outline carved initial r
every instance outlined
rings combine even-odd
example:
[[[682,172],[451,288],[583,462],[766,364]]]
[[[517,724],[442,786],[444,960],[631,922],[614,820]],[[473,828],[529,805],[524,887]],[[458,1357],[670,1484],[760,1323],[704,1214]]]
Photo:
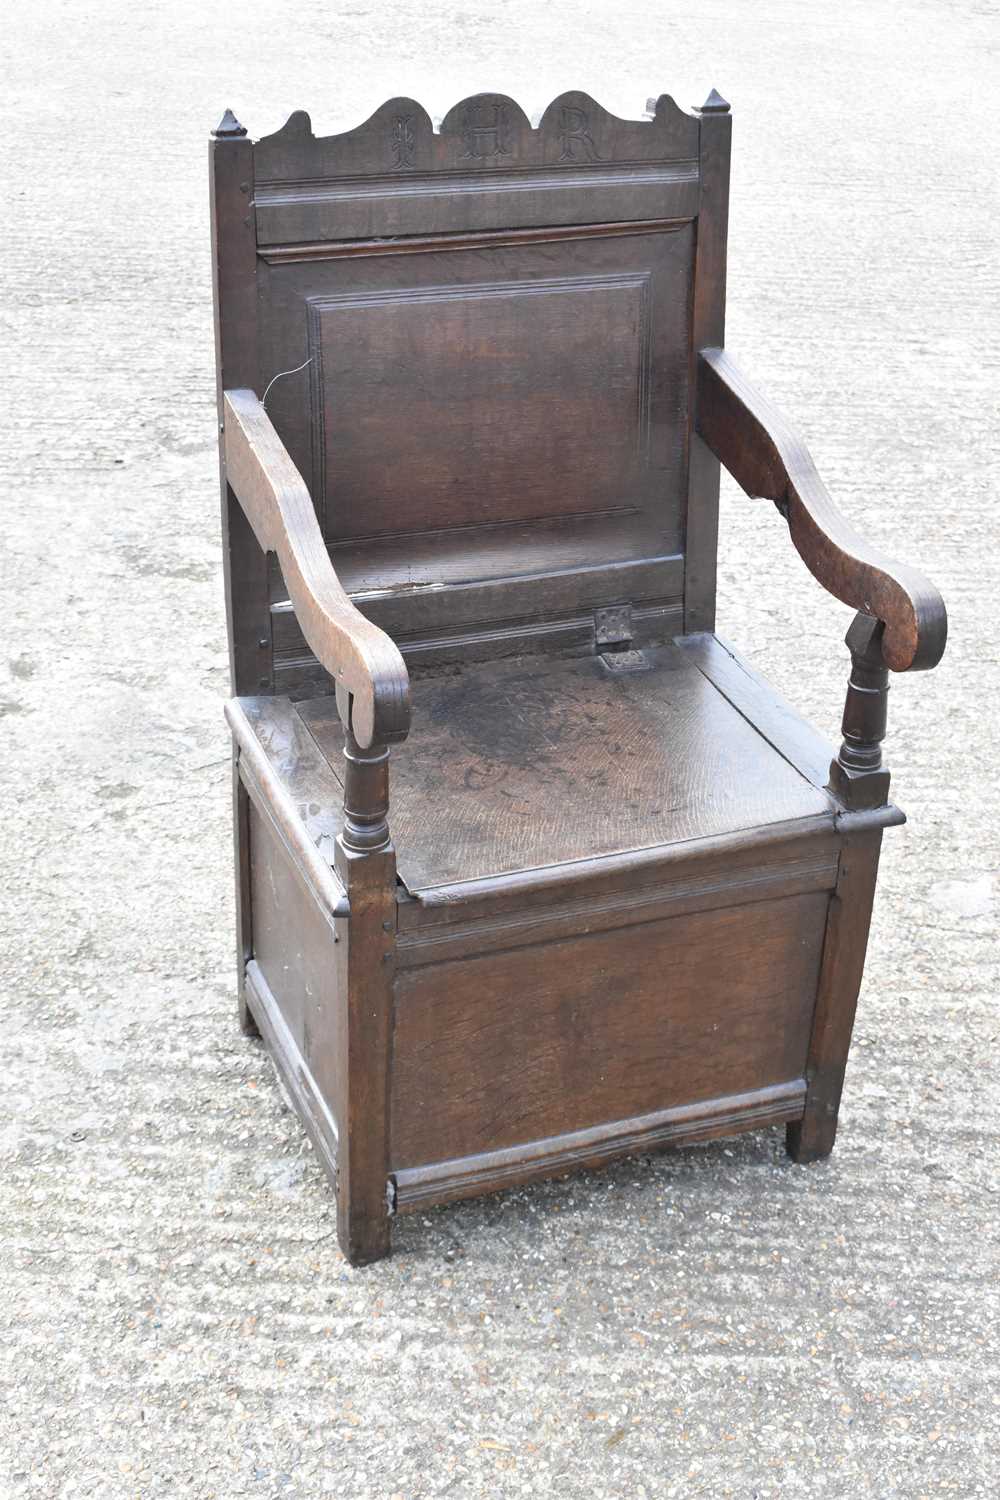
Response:
[[[601,159],[589,129],[589,121],[587,113],[583,110],[572,106],[563,106],[561,110],[560,127],[562,146],[559,161],[577,160],[578,145],[587,160],[596,161]]]

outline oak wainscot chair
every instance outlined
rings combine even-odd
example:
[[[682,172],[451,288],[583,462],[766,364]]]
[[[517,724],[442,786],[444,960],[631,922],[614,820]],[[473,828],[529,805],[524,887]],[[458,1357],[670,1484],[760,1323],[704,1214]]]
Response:
[[[486,93],[460,102],[437,128],[418,102],[393,98],[353,132],[315,139],[306,113],[255,143],[228,111],[210,142],[225,563],[232,666],[240,1005],[245,1030],[260,1032],[336,1190],[339,1242],[352,1264],[386,1255],[394,1215],[655,1148],[785,1122],[790,1155],[805,1162],[830,1153],[864,958],[883,828],[901,822],[881,759],[888,672],[933,667],[944,649],[947,615],[933,586],[867,545],[836,512],[802,443],[723,351],[731,114],[715,91],[699,111],[657,98],[642,121],[618,119],[578,91],[557,97],[534,128],[513,99]],[[805,565],[832,595],[856,609],[842,748],[832,753],[713,632],[720,460],[748,494],[776,504]]]

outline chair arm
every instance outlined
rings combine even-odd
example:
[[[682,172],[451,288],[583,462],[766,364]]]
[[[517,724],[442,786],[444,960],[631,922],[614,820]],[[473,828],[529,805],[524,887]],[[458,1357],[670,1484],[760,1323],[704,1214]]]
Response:
[[[701,350],[698,363],[696,431],[749,496],[773,500],[787,520],[793,544],[816,579],[836,598],[883,623],[881,651],[885,664],[894,671],[935,667],[944,652],[948,621],[943,600],[933,585],[914,569],[890,561],[858,535],[837,510],[805,446],[783,417],[752,387],[723,349]]]
[[[308,489],[255,393],[244,389],[224,392],[224,451],[227,480],[243,509],[262,548],[277,554],[301,630],[316,656],[335,681],[341,701],[345,692],[352,694],[351,728],[360,747],[405,739],[410,723],[409,682],[406,666],[393,640],[358,611],[338,580],[322,536]]]

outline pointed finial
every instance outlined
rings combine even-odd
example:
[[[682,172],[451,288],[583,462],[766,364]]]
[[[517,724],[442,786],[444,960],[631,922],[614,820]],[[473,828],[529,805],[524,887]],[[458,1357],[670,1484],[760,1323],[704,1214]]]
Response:
[[[247,130],[240,123],[233,113],[231,109],[227,108],[219,124],[211,134],[216,138],[238,138],[247,136]]]
[[[729,113],[732,106],[719,94],[717,90],[713,87],[708,97],[700,109],[701,113]]]

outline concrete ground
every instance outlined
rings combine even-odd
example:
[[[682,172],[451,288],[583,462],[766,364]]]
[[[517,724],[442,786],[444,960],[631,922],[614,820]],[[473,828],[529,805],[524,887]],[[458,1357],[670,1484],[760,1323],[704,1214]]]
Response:
[[[1000,1490],[997,1444],[997,713],[997,347],[997,4],[841,0],[837,6],[631,3],[332,3],[51,4],[8,7],[2,114],[3,525],[2,960],[4,982],[0,1319],[6,1327],[0,1429],[3,1497],[587,1497],[995,1497]],[[218,534],[205,138],[227,104],[259,135],[305,105],[320,133],[354,125],[391,92],[416,94],[437,114],[477,87],[502,88],[535,111],[565,87],[581,87],[624,114],[663,89],[698,104],[714,84],[735,104],[729,344],[799,422],[847,515],[935,578],[952,609],[953,639],[940,670],[893,684],[888,751],[910,826],[889,834],[839,1143],[829,1164],[793,1169],[775,1130],[403,1221],[392,1262],[352,1272],[337,1251],[330,1194],[260,1050],[235,1029],[224,627]],[[832,740],[843,699],[847,611],[824,597],[799,563],[772,508],[726,490],[720,626]]]

